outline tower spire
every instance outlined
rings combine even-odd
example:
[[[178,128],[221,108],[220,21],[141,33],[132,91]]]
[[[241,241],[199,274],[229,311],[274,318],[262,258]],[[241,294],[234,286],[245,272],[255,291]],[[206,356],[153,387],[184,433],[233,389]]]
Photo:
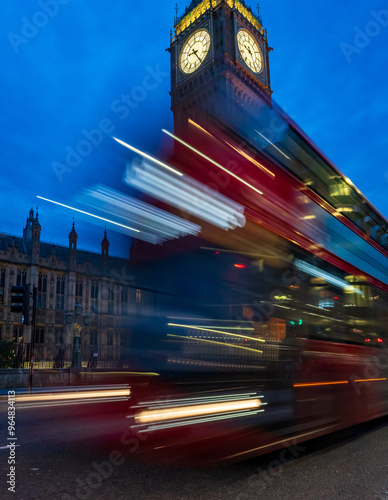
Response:
[[[75,230],[75,224],[74,217],[73,215],[72,229],[69,235],[69,249],[72,250],[76,250],[77,244],[78,236]]]
[[[260,5],[258,2],[257,6],[258,12],[258,19],[261,25],[263,24],[262,21],[262,17],[261,12]]]
[[[107,233],[106,228],[104,232],[104,237],[101,243],[102,255],[104,257],[108,257],[109,253],[109,246],[110,246],[109,242],[107,238]]]
[[[174,24],[176,24],[178,20],[178,16],[179,8],[177,3],[175,6],[175,13]]]

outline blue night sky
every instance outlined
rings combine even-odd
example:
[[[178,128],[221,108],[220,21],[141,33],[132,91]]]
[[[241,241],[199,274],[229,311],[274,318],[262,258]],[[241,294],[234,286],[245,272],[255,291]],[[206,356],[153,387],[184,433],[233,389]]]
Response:
[[[43,0],[28,2],[4,2],[0,24],[1,32],[1,151],[0,165],[2,185],[0,203],[0,231],[20,234],[32,202],[35,208],[38,194],[71,205],[76,195],[84,188],[100,183],[126,191],[122,178],[129,152],[110,138],[110,133],[140,149],[157,152],[162,127],[172,129],[169,95],[169,55],[165,50],[169,45],[176,1],[90,0]],[[386,148],[388,132],[388,14],[375,24],[372,11],[388,10],[388,0],[361,2],[327,0],[323,2],[271,0],[262,0],[261,9],[270,44],[274,49],[270,56],[273,97],[384,215],[388,216],[388,174]],[[40,200],[39,209],[43,240],[66,244],[73,214]],[[69,148],[76,148],[85,138],[85,132],[99,128],[106,132],[93,138],[99,143],[68,171],[56,172],[52,164],[64,164]],[[76,217],[79,247],[99,251],[104,225],[86,222]],[[139,102],[130,109],[118,102],[122,94],[128,94],[145,81],[149,89],[146,96],[138,90]],[[123,237],[114,237],[110,230],[112,254],[129,255]],[[48,3],[52,10],[51,17],[42,16],[42,5]],[[356,29],[371,35],[369,39],[356,39]],[[180,14],[190,1],[179,0]],[[28,25],[33,20],[40,28]],[[256,9],[256,2],[246,2]],[[156,72],[156,77],[144,78]]]

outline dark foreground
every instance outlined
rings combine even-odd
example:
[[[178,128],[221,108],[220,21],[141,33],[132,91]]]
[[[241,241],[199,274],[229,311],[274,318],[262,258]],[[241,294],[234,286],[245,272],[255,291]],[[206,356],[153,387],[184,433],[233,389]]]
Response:
[[[115,500],[190,500],[246,500],[263,498],[270,500],[282,498],[300,500],[334,500],[388,500],[388,418],[382,419],[290,448],[285,452],[276,452],[241,463],[205,469],[190,469],[147,462],[141,453],[143,443],[131,441],[123,445],[113,438],[102,439],[107,429],[100,428],[100,420],[97,415],[91,419],[80,419],[71,427],[68,410],[47,408],[18,411],[17,417],[16,480],[16,493],[7,492],[7,478],[9,449],[1,448],[0,488],[1,498],[52,500],[78,499]],[[6,445],[6,415],[3,407],[1,413],[1,447]],[[58,414],[61,410],[66,418],[62,420]]]

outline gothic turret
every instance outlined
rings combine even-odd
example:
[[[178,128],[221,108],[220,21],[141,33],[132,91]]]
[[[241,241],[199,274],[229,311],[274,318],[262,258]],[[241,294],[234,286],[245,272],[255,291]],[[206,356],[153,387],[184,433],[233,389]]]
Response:
[[[101,243],[102,252],[102,256],[104,257],[108,257],[109,253],[109,246],[110,246],[109,242],[107,238],[107,234],[106,229],[104,233],[104,238]]]
[[[36,211],[36,214],[33,220],[31,225],[32,237],[33,245],[34,245],[38,244],[39,246],[40,240],[41,226],[39,222],[39,218],[38,211]]]
[[[29,213],[29,216],[26,221],[26,225],[23,229],[23,238],[26,248],[29,248],[32,242],[32,226],[34,219],[34,211],[32,207]]]
[[[39,263],[40,249],[40,244],[41,226],[39,222],[39,220],[38,211],[37,210],[35,216],[31,223],[32,245],[32,263],[37,264]],[[30,211],[30,215],[31,217],[31,213]]]
[[[75,251],[77,247],[77,244],[78,236],[75,230],[75,223],[73,219],[72,229],[69,235],[69,249]]]

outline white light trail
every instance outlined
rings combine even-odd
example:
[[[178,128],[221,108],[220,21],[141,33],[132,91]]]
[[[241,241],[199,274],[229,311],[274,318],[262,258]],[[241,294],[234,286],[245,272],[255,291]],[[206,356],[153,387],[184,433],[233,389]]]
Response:
[[[95,209],[100,210],[115,216],[116,219],[125,221],[129,220],[141,230],[141,234],[138,238],[154,243],[160,243],[166,240],[188,235],[198,235],[201,230],[200,226],[186,220],[142,201],[102,185],[99,185],[85,191],[79,198],[79,202]]]
[[[145,158],[149,160],[170,171],[179,176],[183,176],[183,173],[180,172],[174,168],[166,164],[147,154],[135,148],[121,140],[112,136],[112,138],[120,144],[136,153]]]
[[[168,323],[168,326],[178,327],[197,330],[208,332],[217,333],[225,335],[233,336],[234,337],[252,340],[265,343],[265,340],[258,338],[246,336],[241,335],[214,329],[206,328],[202,326],[180,324]],[[254,328],[249,328],[249,330],[254,330]]]
[[[94,398],[92,399],[105,398],[116,398],[120,397],[129,398],[131,392],[129,388],[125,389],[116,389],[100,391],[88,391],[66,392],[61,392],[54,394],[45,394],[23,395],[16,395],[16,402],[22,403],[25,402],[40,402],[74,400],[80,400]]]
[[[257,133],[258,134],[273,147],[279,152],[287,159],[290,160],[290,158],[280,149],[272,142],[266,137],[257,130],[255,130]]]
[[[137,233],[140,233],[141,231],[130,227],[124,224],[119,223],[115,221],[95,215],[85,211],[57,202],[40,196],[37,196],[37,198],[63,207],[86,215],[95,218],[115,225]]]
[[[239,349],[256,352],[261,354],[264,352],[263,351],[256,349],[240,346],[233,344],[232,344],[221,342],[205,339],[194,337],[189,337],[178,335],[171,334],[167,334],[167,337],[173,337],[180,338],[185,340],[215,344],[223,346],[230,347],[237,349]],[[259,339],[254,339],[257,340]]]
[[[127,169],[127,173],[125,179],[126,183],[156,198],[226,230],[244,226],[246,222],[244,215],[244,207],[223,195],[209,188],[200,182],[186,175],[182,178],[178,179],[167,172],[161,170],[145,161],[139,166],[134,162],[132,166]]]
[[[314,266],[298,259],[295,259],[295,266],[302,271],[315,277],[321,278],[330,283],[340,288],[349,290],[360,295],[364,295],[363,292],[348,284],[349,283],[337,277]]]
[[[248,400],[225,402],[178,407],[165,409],[149,410],[144,410],[138,413],[135,418],[136,423],[142,424],[180,419],[194,418],[206,415],[216,415],[222,413],[250,410],[257,410],[262,404],[261,399],[248,399]]]

